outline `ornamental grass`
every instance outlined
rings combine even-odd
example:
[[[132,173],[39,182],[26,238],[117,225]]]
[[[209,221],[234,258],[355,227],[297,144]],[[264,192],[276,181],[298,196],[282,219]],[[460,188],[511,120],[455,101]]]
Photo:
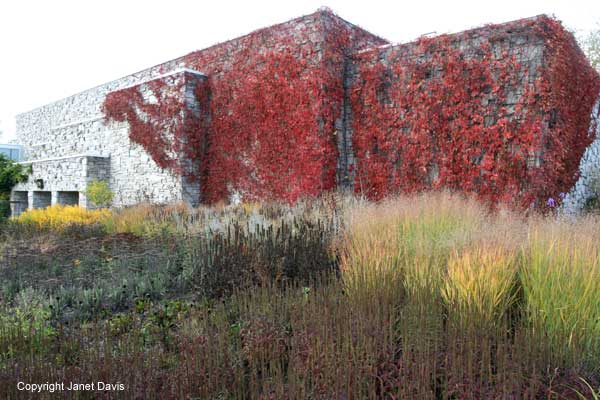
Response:
[[[576,366],[587,365],[596,370],[600,369],[600,232],[597,218],[590,217],[582,221],[562,221],[551,223],[545,222],[530,228],[524,256],[525,265],[520,274],[524,298],[523,305],[527,321],[531,329],[532,343],[540,343],[555,362]]]
[[[517,286],[518,258],[516,252],[498,247],[485,248],[480,246],[460,252],[456,251],[447,261],[447,272],[441,290],[442,297],[452,318],[460,319],[463,326],[474,326],[478,328],[483,328],[501,324],[512,306],[517,300]]]
[[[450,193],[424,193],[372,203],[357,199],[335,198],[295,207],[269,204],[187,210],[146,206],[140,210],[122,210],[154,221],[177,221],[175,234],[148,235],[148,231],[109,234],[70,246],[70,254],[60,248],[38,251],[37,257],[0,259],[0,398],[27,398],[30,394],[16,391],[16,381],[122,382],[126,389],[115,398],[292,399],[573,399],[598,398],[600,383],[600,260],[600,219],[590,216],[569,220],[554,217],[526,217],[498,208],[492,211],[472,198]],[[81,393],[81,398],[93,398],[100,393]]]

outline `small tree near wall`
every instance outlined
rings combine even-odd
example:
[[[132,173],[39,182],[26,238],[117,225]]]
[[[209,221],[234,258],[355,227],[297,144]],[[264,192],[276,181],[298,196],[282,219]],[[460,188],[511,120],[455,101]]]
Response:
[[[588,33],[585,37],[580,38],[581,46],[593,67],[600,72],[600,21],[598,21],[595,28]]]
[[[9,206],[10,193],[13,187],[18,183],[23,182],[26,180],[29,173],[28,169],[0,154],[0,220],[10,216],[10,204]]]
[[[97,207],[106,208],[110,206],[114,197],[113,193],[110,189],[106,181],[93,180],[87,187],[85,192],[87,199]]]

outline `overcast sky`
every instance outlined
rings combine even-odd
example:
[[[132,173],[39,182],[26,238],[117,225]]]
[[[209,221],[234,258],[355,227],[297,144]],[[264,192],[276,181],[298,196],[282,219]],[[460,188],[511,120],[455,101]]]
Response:
[[[442,33],[459,31],[488,23],[498,23],[545,13],[555,15],[569,28],[583,32],[588,31],[600,22],[600,0],[560,0],[442,1],[422,0],[400,1],[304,0],[287,2],[250,0],[237,2],[222,0],[208,2],[196,0],[143,1],[117,0],[88,1],[46,0],[0,0],[0,130],[5,130],[0,142],[5,142],[14,137],[14,115],[21,113],[86,89],[219,42],[240,36],[256,29],[316,11],[320,6],[327,6],[344,18],[393,42],[405,42],[430,32]]]

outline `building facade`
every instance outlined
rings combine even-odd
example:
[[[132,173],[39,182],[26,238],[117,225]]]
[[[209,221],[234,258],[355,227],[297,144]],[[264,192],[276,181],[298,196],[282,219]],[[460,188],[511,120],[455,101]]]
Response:
[[[590,112],[600,87],[599,78],[572,39],[553,19],[543,16],[395,45],[340,18],[326,9],[257,32],[200,50],[19,115],[17,119],[17,141],[22,147],[21,162],[33,166],[29,179],[12,190],[13,213],[54,204],[75,204],[90,207],[85,195],[87,185],[95,180],[107,181],[115,195],[114,206],[125,206],[144,201],[159,203],[183,201],[193,205],[241,196],[247,199],[271,198],[290,201],[343,187],[375,199],[399,191],[410,191],[430,187],[444,187],[481,193],[484,198],[504,201],[516,198],[528,202],[573,186],[580,157],[592,139],[579,129],[590,122]],[[580,91],[576,101],[567,104],[555,93],[568,94],[571,88]]]

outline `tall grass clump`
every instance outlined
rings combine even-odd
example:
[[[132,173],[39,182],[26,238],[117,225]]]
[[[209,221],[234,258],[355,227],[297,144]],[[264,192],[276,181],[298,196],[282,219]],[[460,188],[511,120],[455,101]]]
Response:
[[[277,224],[264,227],[256,227],[251,231],[247,226],[231,223],[224,232],[217,232],[209,236],[197,235],[183,238],[178,245],[178,251],[180,255],[181,270],[180,281],[198,296],[213,297],[220,297],[251,282],[255,284],[273,282],[284,284],[288,281],[306,282],[322,274],[335,274],[339,268],[332,244],[334,230],[331,221],[313,221],[302,218],[289,222],[282,220]]]
[[[539,223],[530,227],[528,242],[524,250],[526,263],[521,273],[525,304],[525,312],[532,331],[532,343],[539,343],[550,357],[550,361],[570,366],[580,366],[584,364],[593,367],[596,371],[600,370],[600,290],[600,231],[597,218],[590,218],[583,220]]]
[[[403,287],[410,292],[416,293],[419,289],[437,284],[441,273],[441,269],[453,248],[467,241],[472,232],[484,223],[485,209],[474,201],[448,193],[430,193],[395,199],[390,199],[381,203],[360,205],[347,211],[347,227],[344,250],[342,256],[343,280],[350,291],[368,290],[391,295]]]
[[[236,205],[201,206],[193,208],[183,203],[178,203],[163,205],[156,205],[145,203],[113,210],[112,214],[103,221],[103,226],[108,234],[123,233],[130,233],[138,236],[151,237],[166,235],[188,236],[209,235],[218,232],[225,233],[230,225],[242,225],[250,232],[257,232],[261,229],[276,225],[283,221],[292,225],[296,219],[316,221],[333,220],[335,212],[336,195],[327,200],[304,200],[292,206],[275,202],[255,203],[243,203]],[[339,218],[336,218],[335,224],[340,224]]]
[[[147,203],[142,203],[137,205],[114,210],[111,215],[103,220],[102,225],[108,233],[130,233],[139,236],[153,236],[176,233],[181,221],[188,219],[190,208],[183,204],[176,204],[165,206],[158,206]]]
[[[517,299],[517,286],[518,258],[516,252],[502,247],[476,246],[454,254],[448,259],[447,268],[447,276],[442,287],[442,296],[452,317],[459,319],[462,328],[470,326],[481,329],[499,325]]]

